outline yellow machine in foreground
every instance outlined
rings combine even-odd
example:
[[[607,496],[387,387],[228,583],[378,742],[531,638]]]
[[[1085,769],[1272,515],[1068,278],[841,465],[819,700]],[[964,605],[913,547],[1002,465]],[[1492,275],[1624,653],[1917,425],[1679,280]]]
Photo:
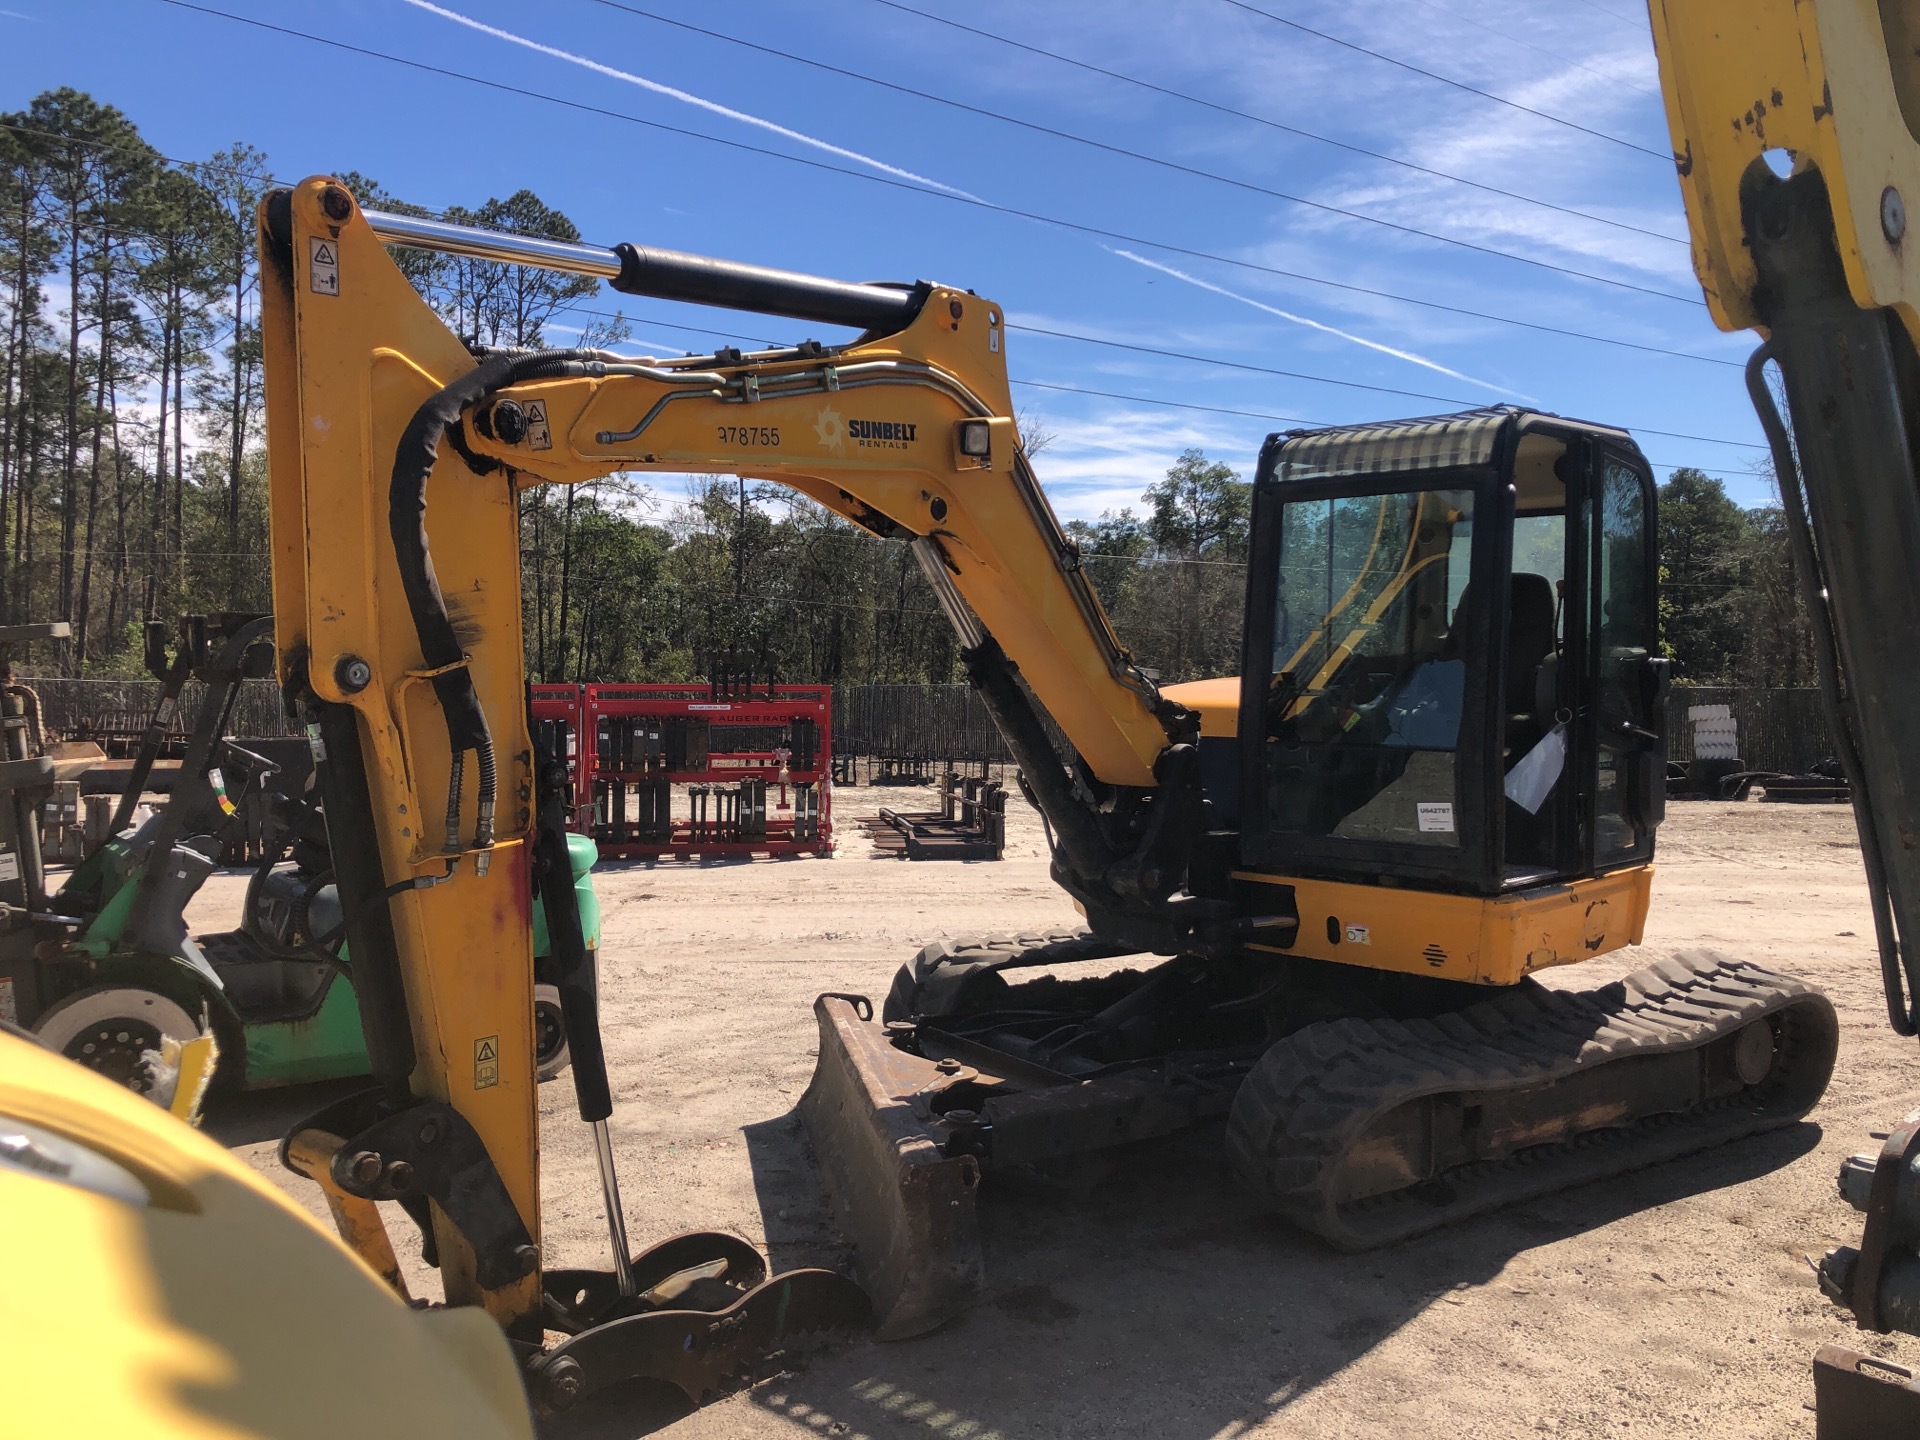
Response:
[[[507,1342],[496,1325],[475,1309],[412,1310],[266,1178],[142,1097],[12,1032],[0,1034],[0,1211],[17,1240],[0,1293],[0,1371],[6,1394],[0,1430],[11,1436],[300,1437],[459,1435],[474,1440],[532,1440],[530,1415]]]

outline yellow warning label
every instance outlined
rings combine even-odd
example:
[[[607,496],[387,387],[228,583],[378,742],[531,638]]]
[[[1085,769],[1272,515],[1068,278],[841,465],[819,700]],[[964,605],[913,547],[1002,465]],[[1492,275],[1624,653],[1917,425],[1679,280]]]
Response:
[[[499,1083],[498,1035],[492,1035],[475,1041],[475,1066],[474,1089],[491,1088]]]

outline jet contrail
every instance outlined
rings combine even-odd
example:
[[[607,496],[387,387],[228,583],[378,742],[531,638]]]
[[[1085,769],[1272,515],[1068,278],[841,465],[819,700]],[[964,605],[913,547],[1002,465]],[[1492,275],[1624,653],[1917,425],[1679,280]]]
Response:
[[[754,126],[799,143],[909,181],[972,200],[980,199],[971,193],[877,159],[675,88],[604,64],[578,54],[553,47],[488,24],[426,0],[404,0],[409,5],[487,35],[590,70],[735,121]]]
[[[1265,303],[1125,249],[1101,246],[1114,255],[1291,322],[1423,367],[1476,386],[1525,399],[1532,398],[1507,387],[1472,377],[1414,353],[1383,344]]]

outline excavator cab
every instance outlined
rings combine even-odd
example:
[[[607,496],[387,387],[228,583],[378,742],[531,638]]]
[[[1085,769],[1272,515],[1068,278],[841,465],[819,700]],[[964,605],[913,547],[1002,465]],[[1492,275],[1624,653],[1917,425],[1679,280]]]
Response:
[[[1239,793],[1223,808],[1240,822],[1242,863],[1255,870],[1495,896],[1648,864],[1663,806],[1666,661],[1657,655],[1652,478],[1636,444],[1623,432],[1504,407],[1449,417],[1274,436],[1257,472],[1237,773]]]

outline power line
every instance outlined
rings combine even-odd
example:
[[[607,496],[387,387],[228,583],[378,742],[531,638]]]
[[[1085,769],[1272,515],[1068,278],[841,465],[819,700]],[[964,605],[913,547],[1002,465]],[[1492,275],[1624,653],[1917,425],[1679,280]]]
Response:
[[[1240,0],[1221,0],[1225,4],[1343,48],[1530,115],[1666,162],[1671,162],[1672,156],[1667,152],[1653,150],[1634,142],[1522,104],[1321,31]]]
[[[1278,271],[1262,265],[1248,265],[1248,269],[1259,269],[1273,275],[1285,275],[1344,290],[1351,290],[1383,300],[1401,301],[1410,305],[1420,305],[1455,315],[1462,315],[1498,324],[1510,324],[1526,330],[1539,330],[1545,334],[1556,334],[1572,340],[1585,340],[1606,346],[1618,346],[1623,349],[1633,349],[1654,355],[1666,355],[1672,359],[1685,359],[1706,365],[1723,365],[1732,369],[1740,369],[1740,361],[1725,361],[1713,355],[1693,355],[1681,349],[1666,349],[1659,346],[1645,346],[1633,340],[1616,340],[1610,336],[1599,336],[1548,324],[1537,324],[1530,321],[1516,321],[1502,315],[1487,315],[1482,312],[1428,300],[1416,300],[1410,296],[1397,296],[1385,290],[1372,290],[1366,286],[1354,286],[1333,280],[1320,280],[1314,276],[1297,275],[1291,271]],[[781,340],[769,340],[763,336],[742,336],[731,330],[710,330],[689,324],[678,324],[641,317],[632,317],[635,324],[650,324],[671,330],[684,330],[690,334],[705,334],[728,340],[755,340],[759,343],[777,347]],[[195,159],[178,159],[172,156],[159,156],[159,152],[153,152],[165,163],[218,171],[267,184],[283,184],[272,175],[260,175],[237,167]],[[78,136],[64,136],[53,131],[37,131],[28,125],[16,125],[7,121],[0,121],[0,128],[46,138],[84,146],[103,146],[101,140],[87,140]],[[1115,346],[1122,349],[1128,348],[1118,343],[1087,336],[1044,330],[1023,324],[1008,324],[1009,330],[1028,330],[1034,334],[1051,334],[1065,340],[1080,340],[1092,346]],[[1147,240],[1114,234],[1114,238],[1130,239],[1132,244],[1142,244],[1163,250],[1172,250],[1203,259],[1216,259],[1228,265],[1237,265],[1242,262],[1218,255],[1209,255],[1205,252],[1185,252]],[[565,313],[572,315],[596,315],[602,319],[621,319],[625,315],[616,311],[599,311],[585,307],[570,307]],[[413,209],[417,209],[437,219],[444,217],[444,211],[435,211],[423,205],[413,205]],[[1219,365],[1235,365],[1235,361],[1205,361]],[[1446,403],[1473,403],[1473,401],[1446,401]],[[1289,371],[1275,371],[1275,374],[1293,374]],[[1435,399],[1431,396],[1414,396],[1420,399]],[[198,10],[198,6],[185,6],[190,10]],[[879,4],[889,4],[889,0],[879,0]],[[1065,226],[1067,221],[1051,221]],[[513,230],[503,230],[503,234],[513,234]],[[164,0],[169,4],[175,4],[176,0]],[[1399,392],[1411,396],[1414,392]],[[1099,232],[1107,235],[1111,232]]]
[[[1010,383],[1027,387],[1187,410],[1283,422],[1316,427],[1327,423],[1298,417],[1169,400],[1162,398],[1138,396],[1049,382],[1013,379]]]
[[[1513,44],[1581,70],[1607,81],[1649,96],[1659,97],[1660,92],[1634,83],[1620,76],[1603,71],[1567,56],[1525,40],[1508,31],[1489,25],[1429,0],[1414,0],[1417,4],[1447,16],[1453,20],[1506,40]]]
[[[1185,361],[1238,369],[1285,378],[1302,379],[1406,397],[1477,408],[1486,402],[1346,381],[1340,381],[1219,357],[1205,356],[1037,327],[1009,325],[1008,329],[1018,329],[1029,333],[1087,343]],[[1636,426],[1631,428],[1640,433],[1712,444],[1755,449],[1768,448],[1762,444]]]
[[[1205,405],[1162,398],[1126,394],[1049,382],[1015,379],[1010,383],[1026,387],[1184,410],[1274,421],[1313,428],[1327,428],[1335,422],[1272,413]],[[1743,480],[1756,478],[1752,473],[1711,469],[1648,458],[1649,465],[1662,469],[1690,468],[1718,478]],[[1632,434],[1635,427],[1627,427]]]
[[[669,20],[613,0],[596,0],[602,5],[867,83],[1135,161],[1330,214],[1386,228],[1396,232],[1583,279],[1606,279],[1580,270],[1356,211],[1245,180],[957,101],[767,47],[679,21]],[[1666,298],[1678,298],[1667,292],[1622,281],[1605,281]]]
[[[1638,33],[1641,29],[1640,23],[1636,18],[1623,14],[1608,7],[1599,4],[1594,0],[1577,0],[1582,4],[1591,9],[1620,21]]]
[[[172,5],[411,68],[513,94],[811,168],[1061,228],[1255,272],[1544,333],[1712,364],[1729,365],[1733,362],[1483,312],[1253,262],[960,195],[929,190],[871,174],[671,126],[576,101],[508,85],[339,42],[179,0],[161,0]]]
[[[1162,242],[1105,230],[1027,212],[986,204],[985,208],[1002,211],[1019,217],[1194,258],[1353,293],[1522,329],[1673,358],[1733,368],[1742,368],[1742,362],[1707,356],[1503,316],[1312,275],[1258,264],[1208,252],[1183,248]],[[287,184],[277,177],[209,161],[188,160],[156,153],[162,163],[187,168],[195,168],[240,176],[270,186]],[[109,143],[42,130],[12,122],[0,121],[0,128],[70,144],[98,148],[111,148]],[[718,335],[728,338],[753,338],[655,320],[646,323],[703,334]],[[445,218],[446,212],[423,206],[409,206],[430,218]],[[791,159],[803,164],[814,163],[768,151],[755,151],[779,159]],[[480,227],[506,234],[523,233],[497,226]],[[872,178],[859,173],[835,169],[835,173],[848,174],[861,179]],[[540,95],[533,96],[563,104],[574,103]],[[582,311],[605,315],[611,318],[610,312]],[[782,342],[765,340],[769,345]],[[715,141],[726,145],[733,142]]]
[[[1398,302],[1528,330],[1674,358],[1733,368],[1743,368],[1740,362],[1695,354],[1506,317],[1340,282],[1326,280],[1268,267],[1206,255],[1202,252],[1176,252],[1242,266],[1246,268]]]
[[[1203,356],[1150,346],[1025,325],[1010,327],[1027,333],[1074,341],[1183,361],[1213,365],[1283,378],[1302,380],[1373,392],[1474,408],[1486,403],[1481,400],[1454,397],[1324,377],[1220,357]]]
[[[1295,136],[1527,204],[1675,244],[1686,245],[1688,240],[1521,194],[1445,172],[1204,99],[940,17],[891,0],[875,2],[1009,46]],[[616,0],[595,0],[598,4],[638,17],[923,100],[1112,153],[1235,186],[1245,186],[1245,182],[946,97],[665,16]],[[1317,204],[1281,192],[1261,189],[1261,193],[1303,204]],[[1335,210],[1350,217],[1356,212]]]
[[[1256,270],[1270,269],[1183,247],[1123,234],[966,195],[948,192],[712,135],[557,96],[394,55],[183,0],[159,0],[165,4],[431,74],[612,119],[746,153],[758,154],[801,166],[1074,231],[1145,245],[1172,253],[1214,259]],[[1625,281],[1513,256],[1505,252],[1489,251],[1530,265],[1631,292],[1704,308],[1704,301]]]
[[[1742,363],[1656,346],[1503,316],[1359,285],[1336,281],[1313,275],[1262,265],[1208,252],[1183,248],[1162,242],[1082,225],[1045,216],[980,202],[988,209],[1043,223],[1195,258],[1330,288],[1435,310],[1441,312],[1527,330],[1668,357],[1733,368],[1742,368]],[[165,155],[155,151],[155,156],[164,163],[181,167],[215,171],[247,178],[269,186],[287,183],[276,177],[210,161],[187,160]],[[99,148],[111,148],[109,143],[42,130],[12,122],[0,121],[0,128],[70,144]],[[706,334],[727,334],[693,327],[667,325],[667,322],[655,321],[649,323]],[[410,206],[430,218],[444,219],[446,213],[423,206]],[[814,163],[774,152],[755,150],[759,153],[804,164]],[[873,177],[829,166],[822,168],[864,179]],[[574,103],[531,92],[517,92],[562,104]],[[523,233],[497,226],[480,227],[506,234]],[[695,138],[714,139],[696,134]],[[163,3],[175,3],[175,0],[163,0]],[[715,143],[729,144],[733,143],[715,140]],[[398,61],[404,65],[414,62]],[[245,20],[246,17],[227,17]],[[493,82],[478,81],[485,85]],[[320,40],[324,44],[336,43]],[[652,123],[635,120],[641,124]],[[878,0],[879,4],[890,0]],[[730,338],[754,338],[734,336]]]
[[[602,110],[597,107],[500,84],[495,82],[388,55],[286,28],[190,3],[185,0],[161,0],[173,6],[239,22],[260,28],[315,42],[327,46],[390,61],[406,66],[454,78],[465,79],[484,86],[543,100],[569,107],[607,115],[613,118],[629,120],[635,123],[709,141],[733,148],[744,149],[801,164],[867,179],[911,190],[920,194],[940,195],[940,193],[886,180],[882,177],[874,177],[798,157],[785,156],[780,153],[700,134],[639,119],[616,112]],[[1292,378],[1379,393],[1391,394],[1414,399],[1429,400],[1444,404],[1457,404],[1471,407],[1481,402],[1475,400],[1435,395],[1427,392],[1417,392],[1391,387],[1378,386],[1269,367],[1215,357],[1198,356],[1185,353],[1103,339],[1095,337],[1028,326],[1011,326],[1009,327],[1047,336],[1144,353],[1195,363],[1202,363],[1268,374],[1284,378]],[[1750,442],[1741,442],[1654,429],[1647,427],[1633,427],[1642,433],[1657,434],[1667,437],[1746,448],[1761,449],[1766,447]],[[1199,254],[1204,252],[1192,252],[1135,237],[1120,236],[1111,232],[1096,232],[1157,248],[1172,250],[1176,253]],[[1016,214],[1022,213],[986,202],[968,200],[986,208]],[[1058,224],[1077,229],[1093,229],[1068,222],[1052,220],[1045,217],[1027,217],[1043,219],[1048,223]],[[670,326],[676,329],[684,329],[697,333],[720,334],[725,332],[699,331],[694,327]],[[232,167],[214,167],[230,170],[234,173],[247,174]],[[1706,360],[1711,357],[1684,356],[1688,358]],[[28,127],[8,126],[15,129],[26,131]],[[962,199],[957,196],[941,196],[940,198]],[[670,322],[652,322],[640,321],[639,323],[659,323],[664,325]],[[187,164],[197,164],[201,162],[172,162]],[[1203,256],[1206,258],[1224,259],[1224,257]],[[596,313],[589,311],[581,311],[580,313]],[[1627,344],[1632,342],[1608,342]],[[1362,287],[1341,287],[1358,289]],[[1724,364],[1729,362],[1711,361]],[[1250,267],[1260,269],[1269,267]],[[1631,348],[1650,348],[1635,346]],[[1225,263],[1243,263],[1229,261]],[[1680,352],[1662,352],[1676,354]],[[1437,307],[1445,309],[1453,307]]]

